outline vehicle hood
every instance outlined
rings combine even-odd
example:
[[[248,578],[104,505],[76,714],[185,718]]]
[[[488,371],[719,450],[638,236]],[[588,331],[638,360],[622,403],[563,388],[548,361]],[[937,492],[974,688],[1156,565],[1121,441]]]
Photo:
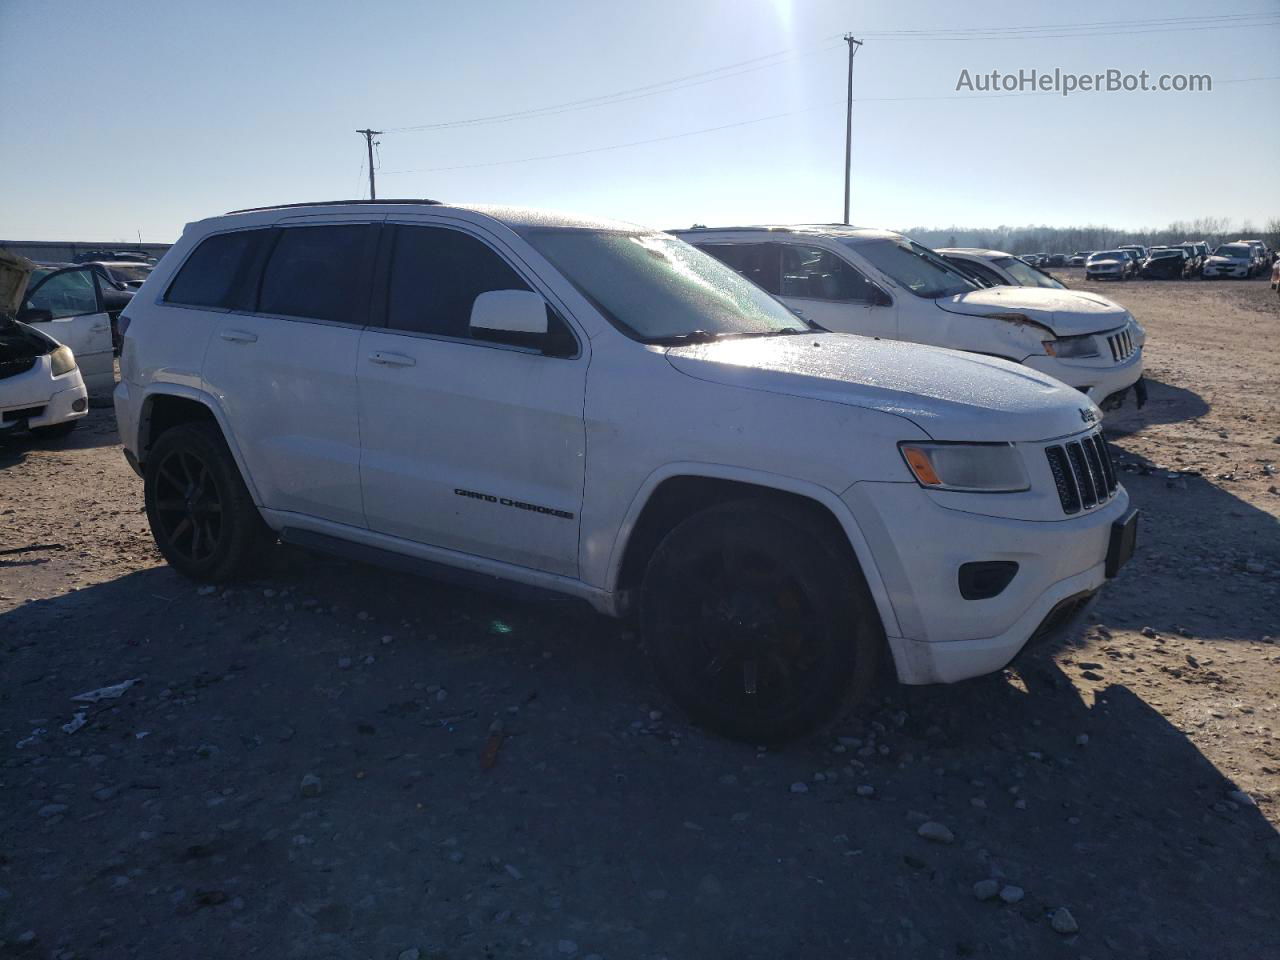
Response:
[[[33,262],[0,248],[0,315],[15,316],[21,306],[29,278],[35,266]]]
[[[988,316],[994,314],[1018,314],[1060,336],[1066,336],[1099,332],[1123,326],[1129,320],[1127,311],[1109,299],[1092,293],[1036,287],[1019,287],[1003,286],[968,292],[951,297],[940,298],[934,301],[938,307],[948,312],[976,316]]]
[[[1075,433],[1102,417],[1096,406],[1081,393],[1048,376],[1011,362],[985,356],[909,343],[841,334],[824,334],[753,338],[669,348],[666,357],[675,370],[697,379],[728,386],[857,406],[907,418],[936,440],[1003,442],[1044,440]]]

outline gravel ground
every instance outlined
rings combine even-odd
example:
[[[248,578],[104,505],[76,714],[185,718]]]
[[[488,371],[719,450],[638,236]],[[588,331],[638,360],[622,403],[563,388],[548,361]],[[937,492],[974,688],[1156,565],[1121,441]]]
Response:
[[[1259,958],[1280,956],[1280,644],[1280,500],[1271,466],[1280,456],[1278,299],[1265,283],[1128,283],[1105,287],[1148,326],[1149,408],[1107,420],[1128,488],[1144,512],[1139,553],[1072,635],[998,675],[950,687],[891,691],[875,709],[809,741],[765,752],[692,729],[656,695],[632,634],[573,603],[508,601],[281,549],[262,580],[225,590],[198,589],[160,564],[141,513],[141,487],[120,456],[110,409],[98,408],[67,442],[0,444],[0,876],[0,957],[545,958],[896,957]],[[75,695],[137,679],[116,697],[78,703]]]

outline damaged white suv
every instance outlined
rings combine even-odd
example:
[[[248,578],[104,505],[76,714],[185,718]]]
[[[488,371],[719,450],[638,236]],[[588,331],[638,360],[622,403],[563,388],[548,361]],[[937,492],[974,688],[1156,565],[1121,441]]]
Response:
[[[160,551],[185,575],[215,582],[235,575],[274,539],[413,570],[542,588],[583,598],[608,615],[635,614],[666,690],[695,717],[718,731],[755,741],[793,736],[832,715],[846,698],[866,693],[885,654],[903,683],[949,682],[1001,669],[1030,639],[1076,611],[1132,553],[1137,522],[1098,429],[1099,409],[1081,393],[1031,369],[999,359],[817,330],[719,262],[676,238],[630,225],[509,209],[384,200],[249,210],[191,224],[127,308],[116,410],[127,457],[144,478],[146,510]]]
[[[901,235],[889,231],[828,225],[802,226],[699,228],[673,233],[718,258],[778,298],[798,314],[830,330],[929,344],[1008,359],[1048,374],[1081,391],[1105,410],[1121,405],[1132,390],[1138,405],[1145,403],[1142,351],[1144,335],[1127,310],[1105,298],[1084,292],[1033,286],[994,286],[984,289],[941,255]]]

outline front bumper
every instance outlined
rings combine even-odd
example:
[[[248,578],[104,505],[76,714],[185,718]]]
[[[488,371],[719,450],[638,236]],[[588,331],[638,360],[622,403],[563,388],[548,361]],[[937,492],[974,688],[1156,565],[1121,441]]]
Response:
[[[21,429],[47,427],[86,416],[88,411],[86,388],[77,369],[56,377],[51,374],[49,357],[41,356],[32,369],[0,381],[0,433]]]
[[[887,637],[900,681],[907,684],[950,683],[996,671],[1007,665],[1063,601],[1096,592],[1107,579],[1106,562],[1114,522],[1128,514],[1130,500],[1122,487],[1106,505],[1084,514],[1052,521],[1010,519],[981,515],[939,505],[936,497],[912,483],[857,483],[843,495],[863,531],[889,595],[901,635]],[[1014,561],[1019,570],[1005,589],[990,599],[966,600],[959,591],[958,572],[962,564],[977,561]]]
[[[1215,278],[1219,277],[1247,279],[1251,272],[1247,266],[1231,267],[1207,266],[1202,269],[1202,276],[1206,278]]]
[[[1132,387],[1139,381],[1143,373],[1143,351],[1140,347],[1128,358],[1122,362],[1096,366],[1087,361],[1071,361],[1044,355],[1034,355],[1022,360],[1023,364],[1057,379],[1085,393],[1091,400],[1100,405],[1107,399]]]

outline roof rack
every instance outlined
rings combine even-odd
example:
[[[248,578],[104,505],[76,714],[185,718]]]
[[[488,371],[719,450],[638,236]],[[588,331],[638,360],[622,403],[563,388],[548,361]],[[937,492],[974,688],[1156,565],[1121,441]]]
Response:
[[[750,226],[732,226],[710,227],[698,225],[687,228],[672,228],[665,232],[718,232],[751,231],[759,230],[773,232],[787,233],[796,232],[789,226],[764,226],[760,225]]]
[[[228,211],[227,215],[281,209],[360,204],[401,204],[441,205],[441,201],[429,199],[412,198],[408,199],[371,199],[333,200],[312,202],[277,204],[265,206]]]

